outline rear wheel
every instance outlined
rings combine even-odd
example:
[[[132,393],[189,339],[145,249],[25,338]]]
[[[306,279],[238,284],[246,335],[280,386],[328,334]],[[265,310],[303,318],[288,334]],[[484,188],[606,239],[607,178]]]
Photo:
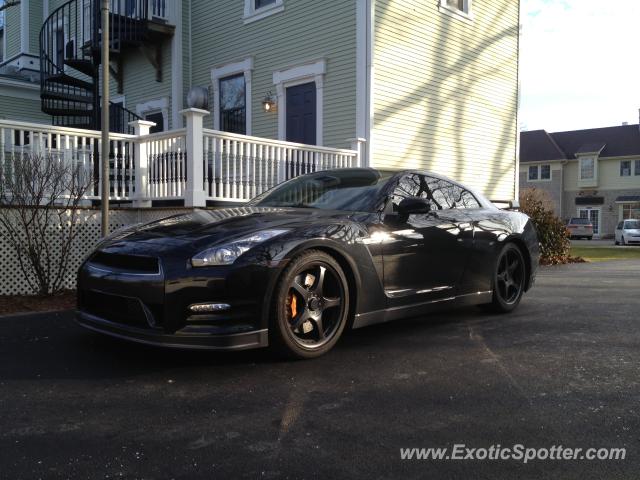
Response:
[[[517,307],[521,300],[524,290],[525,285],[526,269],[523,255],[519,248],[513,243],[508,243],[502,249],[498,257],[493,280],[493,297],[492,301],[488,306],[491,310],[497,313],[504,313],[512,311]]]
[[[314,358],[326,353],[336,344],[346,325],[349,312],[349,295],[347,279],[338,262],[328,254],[315,250],[310,250],[293,259],[284,271],[276,289],[275,299],[270,328],[270,342],[273,349],[286,356],[296,358]]]

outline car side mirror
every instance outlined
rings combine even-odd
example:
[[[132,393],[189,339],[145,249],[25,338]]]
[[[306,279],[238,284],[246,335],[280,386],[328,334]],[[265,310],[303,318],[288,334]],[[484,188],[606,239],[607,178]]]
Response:
[[[398,211],[399,215],[403,217],[407,217],[411,214],[428,214],[431,210],[430,202],[427,199],[418,197],[409,197],[402,200],[398,206]]]

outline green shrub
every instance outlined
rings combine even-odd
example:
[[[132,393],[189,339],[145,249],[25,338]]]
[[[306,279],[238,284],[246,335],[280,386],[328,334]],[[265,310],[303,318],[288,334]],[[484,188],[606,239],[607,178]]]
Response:
[[[534,188],[530,188],[520,191],[520,210],[529,216],[537,229],[540,245],[540,252],[541,254],[540,263],[546,265],[561,264],[571,262],[570,251],[571,244],[569,237],[569,233],[564,222],[556,216],[553,210],[553,205],[549,198],[547,192]]]

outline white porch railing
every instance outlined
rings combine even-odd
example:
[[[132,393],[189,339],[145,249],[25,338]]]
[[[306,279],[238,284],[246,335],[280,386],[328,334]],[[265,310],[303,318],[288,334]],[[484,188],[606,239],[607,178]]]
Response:
[[[130,201],[137,206],[150,206],[153,200],[182,200],[185,206],[205,206],[208,201],[244,202],[285,180],[302,174],[327,169],[360,166],[360,149],[362,140],[353,141],[351,150],[307,145],[204,129],[201,123],[208,112],[195,109],[188,109],[182,112],[186,118],[187,128],[152,134],[148,134],[153,123],[141,120],[132,122],[136,135],[110,134],[110,200],[115,201]],[[12,158],[31,153],[54,157],[78,165],[94,178],[94,185],[86,197],[87,201],[101,199],[99,175],[101,171],[101,132],[5,120],[0,120],[0,177]]]
[[[316,171],[357,165],[357,151],[335,149],[253,137],[212,130],[204,130],[204,185],[206,198],[213,200],[248,200],[281,182],[299,175]]]

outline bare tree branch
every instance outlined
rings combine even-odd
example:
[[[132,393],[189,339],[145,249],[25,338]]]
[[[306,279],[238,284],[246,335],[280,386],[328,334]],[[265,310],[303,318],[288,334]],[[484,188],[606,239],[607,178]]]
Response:
[[[33,291],[42,294],[53,294],[63,289],[69,266],[73,243],[78,233],[79,204],[92,184],[91,174],[79,163],[60,155],[43,155],[24,150],[8,154],[4,164],[0,166],[0,234],[14,251],[26,282]]]

